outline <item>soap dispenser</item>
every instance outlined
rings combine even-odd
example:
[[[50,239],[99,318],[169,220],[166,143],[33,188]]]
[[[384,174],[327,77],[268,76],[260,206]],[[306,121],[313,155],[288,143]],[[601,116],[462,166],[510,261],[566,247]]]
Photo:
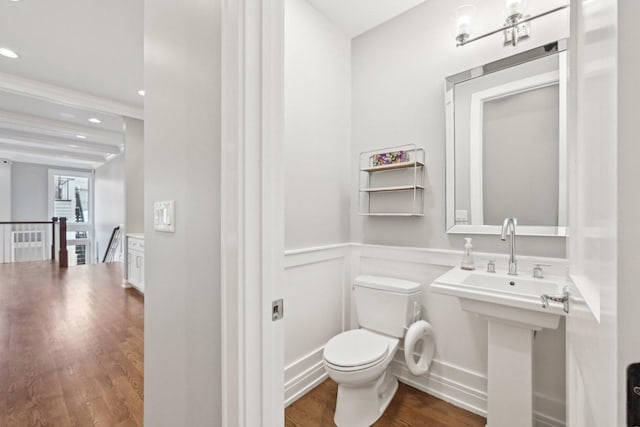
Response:
[[[472,238],[465,238],[464,253],[461,264],[461,268],[465,270],[474,270],[475,268],[474,264],[473,253]]]

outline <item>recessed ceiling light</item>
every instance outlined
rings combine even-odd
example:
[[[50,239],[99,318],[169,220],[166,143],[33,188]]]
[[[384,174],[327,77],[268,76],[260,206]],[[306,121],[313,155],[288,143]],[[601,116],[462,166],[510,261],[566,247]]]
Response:
[[[138,91],[138,94],[141,96],[145,96],[145,91],[142,89]]]
[[[15,59],[19,58],[19,55],[14,51],[10,49],[6,48],[0,47],[0,55],[1,55],[8,58]]]
[[[101,120],[97,118],[89,118],[88,121],[92,123],[99,124],[101,123]]]
[[[87,136],[78,134],[75,136],[80,139],[87,139]]]

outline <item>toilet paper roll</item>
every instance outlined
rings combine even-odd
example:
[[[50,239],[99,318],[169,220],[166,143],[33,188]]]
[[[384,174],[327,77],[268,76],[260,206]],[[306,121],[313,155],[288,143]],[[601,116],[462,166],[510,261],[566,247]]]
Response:
[[[410,372],[414,375],[423,375],[427,373],[432,362],[435,349],[432,326],[423,319],[412,324],[409,328],[405,336],[404,351],[406,363]],[[414,356],[416,345],[421,340],[423,340],[422,350],[417,363]]]

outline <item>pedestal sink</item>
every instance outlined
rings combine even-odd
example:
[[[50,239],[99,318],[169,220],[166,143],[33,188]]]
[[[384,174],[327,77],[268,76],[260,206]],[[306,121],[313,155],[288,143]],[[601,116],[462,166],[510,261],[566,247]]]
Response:
[[[541,298],[542,294],[558,295],[563,293],[563,278],[537,279],[498,273],[485,273],[454,268],[437,279],[431,285],[431,292],[458,297],[462,308],[488,320],[488,388],[487,427],[533,427],[533,344],[534,332],[543,329],[557,329],[561,317],[565,315],[563,303],[551,301],[545,309],[542,305]]]

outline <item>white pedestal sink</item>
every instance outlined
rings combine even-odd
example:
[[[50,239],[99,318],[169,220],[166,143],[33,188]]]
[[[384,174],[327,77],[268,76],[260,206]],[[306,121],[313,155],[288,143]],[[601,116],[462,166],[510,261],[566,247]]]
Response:
[[[488,320],[488,386],[487,427],[533,427],[533,342],[534,332],[543,329],[557,329],[560,317],[565,315],[562,303],[550,302],[548,308],[543,308],[541,302],[541,294],[562,295],[562,279],[555,280],[527,278],[497,273],[485,273],[454,268],[437,279],[431,285],[432,292],[458,297],[462,308]]]

